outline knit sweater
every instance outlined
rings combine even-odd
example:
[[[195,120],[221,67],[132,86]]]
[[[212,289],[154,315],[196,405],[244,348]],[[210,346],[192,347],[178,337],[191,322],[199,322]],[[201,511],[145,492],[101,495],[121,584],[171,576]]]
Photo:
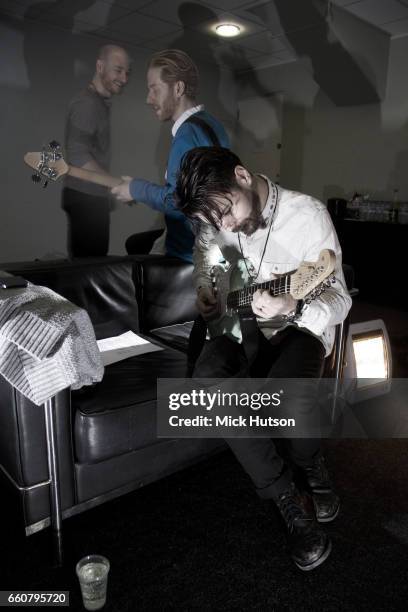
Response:
[[[101,381],[104,371],[91,322],[87,313],[48,288],[33,285],[29,283],[26,289],[0,289],[0,374],[24,395],[39,406],[64,388],[76,389]]]

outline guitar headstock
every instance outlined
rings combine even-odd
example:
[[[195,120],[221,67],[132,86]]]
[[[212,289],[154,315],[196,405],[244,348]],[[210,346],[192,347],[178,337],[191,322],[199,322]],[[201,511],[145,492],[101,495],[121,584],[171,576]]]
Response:
[[[36,171],[32,176],[32,180],[35,182],[40,182],[43,178],[45,181],[44,185],[45,187],[49,180],[56,181],[63,175],[68,173],[69,167],[64,160],[61,152],[59,143],[52,141],[49,144],[48,149],[44,148],[41,152],[29,152],[25,154],[24,159],[25,163],[30,167]]]
[[[326,286],[330,286],[331,282],[328,278],[332,273],[335,267],[336,258],[334,252],[328,249],[321,251],[317,262],[302,262],[296,271],[290,278],[290,294],[297,300],[303,299],[310,295],[311,300],[324,290]],[[312,295],[314,291],[316,295]]]

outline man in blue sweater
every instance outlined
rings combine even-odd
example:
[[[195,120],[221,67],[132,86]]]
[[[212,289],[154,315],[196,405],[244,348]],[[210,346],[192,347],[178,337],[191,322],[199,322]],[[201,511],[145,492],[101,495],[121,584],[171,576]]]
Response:
[[[173,139],[168,161],[165,185],[158,185],[143,179],[126,177],[121,184],[111,190],[120,201],[128,202],[133,200],[144,203],[151,208],[165,214],[167,232],[165,246],[166,255],[177,257],[191,263],[194,238],[190,222],[175,206],[174,193],[177,175],[183,155],[191,149],[200,146],[221,146],[229,148],[229,139],[221,123],[203,109],[203,105],[197,105],[196,98],[198,86],[198,69],[190,57],[181,50],[169,49],[154,54],[150,62],[147,75],[147,84],[148,88],[147,103],[153,108],[159,121],[173,121],[172,131]]]

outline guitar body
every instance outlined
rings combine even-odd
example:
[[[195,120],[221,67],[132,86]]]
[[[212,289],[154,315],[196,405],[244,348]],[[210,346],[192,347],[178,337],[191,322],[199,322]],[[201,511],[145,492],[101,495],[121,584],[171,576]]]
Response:
[[[232,291],[238,291],[251,285],[252,279],[248,274],[244,259],[239,259],[236,264],[230,266],[219,264],[213,268],[214,281],[216,289],[216,294],[219,301],[219,310],[222,314],[219,317],[208,322],[208,328],[210,339],[222,335],[227,335],[237,342],[242,343],[242,335],[238,311],[228,309],[227,302],[228,294]],[[252,312],[250,305],[248,309]]]
[[[329,278],[335,267],[336,258],[333,251],[326,249],[321,251],[316,262],[302,262],[297,269],[289,273],[259,284],[254,283],[248,272],[244,259],[240,259],[235,265],[228,266],[218,265],[213,268],[213,284],[218,301],[218,308],[219,316],[208,322],[208,328],[211,339],[221,335],[227,335],[237,342],[242,343],[242,334],[240,320],[240,316],[253,312],[251,306],[253,294],[259,289],[267,290],[274,297],[289,294],[296,300],[304,300],[309,303],[334,283],[334,277]]]

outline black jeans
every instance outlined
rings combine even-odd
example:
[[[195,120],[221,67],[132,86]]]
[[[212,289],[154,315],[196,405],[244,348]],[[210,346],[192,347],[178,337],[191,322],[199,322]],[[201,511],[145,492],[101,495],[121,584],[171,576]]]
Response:
[[[294,327],[289,327],[268,342],[260,331],[257,355],[249,371],[247,359],[243,347],[225,336],[221,336],[206,342],[196,364],[193,374],[193,378],[226,378],[236,376],[244,377],[297,378],[320,378],[323,371],[325,351],[321,342],[313,336]],[[260,497],[276,499],[288,486],[293,478],[291,471],[279,455],[272,438],[227,438],[226,442],[252,480]],[[321,442],[317,439],[297,438],[288,441],[291,458],[296,465],[303,467],[310,465],[320,453]],[[300,401],[305,403],[314,401],[306,392]]]
[[[69,257],[105,256],[108,252],[109,244],[110,206],[109,199],[84,193],[70,188],[64,188],[62,202],[62,206],[67,215],[68,223],[68,231],[67,246]]]

